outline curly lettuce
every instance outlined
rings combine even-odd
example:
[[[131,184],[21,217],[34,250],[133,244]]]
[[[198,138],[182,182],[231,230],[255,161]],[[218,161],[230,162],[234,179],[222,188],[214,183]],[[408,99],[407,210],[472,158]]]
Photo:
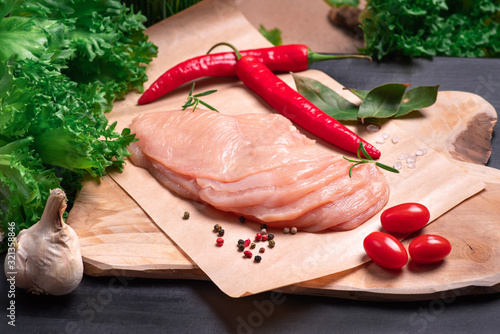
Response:
[[[367,4],[360,17],[365,40],[365,47],[359,51],[379,60],[387,55],[418,57],[447,56],[452,57],[500,57],[500,2],[496,0],[433,0],[421,1],[399,0],[368,0]]]
[[[144,32],[146,18],[118,1],[110,0],[0,0],[0,101],[0,229],[7,231],[8,222],[15,222],[17,232],[38,222],[51,188],[62,187],[70,198],[76,194],[85,175],[99,177],[105,174],[109,168],[122,169],[128,152],[127,147],[136,137],[125,128],[121,133],[115,132],[116,123],[110,124],[104,114],[112,110],[113,102],[124,97],[126,93],[132,90],[142,91],[146,77],[146,66],[158,52],[156,46],[150,42]],[[7,245],[4,241],[0,246],[0,251],[4,251]]]

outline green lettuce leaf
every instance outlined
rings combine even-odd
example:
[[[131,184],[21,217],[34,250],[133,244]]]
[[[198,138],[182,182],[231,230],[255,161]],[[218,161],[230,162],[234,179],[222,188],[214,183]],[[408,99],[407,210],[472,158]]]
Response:
[[[110,168],[121,170],[129,153],[127,147],[136,137],[127,129],[117,133],[116,123],[110,124],[104,114],[112,110],[113,102],[124,97],[126,93],[132,90],[142,91],[146,76],[146,65],[156,56],[157,50],[144,33],[144,16],[131,10],[119,1],[109,0],[0,0],[0,43],[0,131],[0,228],[5,232],[9,222],[15,222],[17,232],[36,223],[41,215],[50,189],[61,186],[69,196],[76,194],[85,175],[100,177]],[[5,250],[7,245],[4,241],[0,246],[0,251]]]
[[[427,1],[395,0],[369,0],[365,9],[360,16],[366,46],[359,51],[378,60],[388,55],[397,56],[423,57],[438,56],[463,57],[500,57],[500,2],[496,0],[482,0],[472,1],[468,0],[454,1],[439,0]]]

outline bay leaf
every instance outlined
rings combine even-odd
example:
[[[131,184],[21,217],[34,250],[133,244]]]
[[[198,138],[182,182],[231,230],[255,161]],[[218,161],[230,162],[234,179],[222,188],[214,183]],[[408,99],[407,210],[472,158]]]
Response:
[[[294,80],[297,88],[297,91],[317,107],[330,116],[340,121],[357,121],[358,106],[350,102],[328,87],[316,80],[295,74],[292,74]]]
[[[358,117],[362,119],[367,118],[386,118],[394,116],[398,111],[404,94],[409,84],[393,83],[389,83],[376,87],[368,92],[359,108]]]

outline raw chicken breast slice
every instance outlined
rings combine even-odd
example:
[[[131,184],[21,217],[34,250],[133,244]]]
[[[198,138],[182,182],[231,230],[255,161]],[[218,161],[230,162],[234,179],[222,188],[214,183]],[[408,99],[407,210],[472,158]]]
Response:
[[[364,165],[370,167],[369,174],[376,179],[371,182],[351,193],[345,195],[337,200],[325,203],[307,212],[303,215],[292,220],[285,220],[274,223],[273,227],[280,228],[290,226],[294,226],[295,222],[301,221],[301,230],[309,232],[319,232],[327,229],[340,231],[354,229],[376,214],[386,205],[389,194],[389,188],[384,186],[385,180],[382,174],[377,171],[375,165]],[[350,211],[345,209],[350,207]]]
[[[206,178],[226,182],[233,182],[255,173],[275,168],[286,164],[319,161],[328,156],[325,151],[320,155],[318,151],[307,149],[316,143],[298,132],[291,122],[280,115],[270,115],[264,118],[245,115],[231,116],[197,109],[196,112],[182,111],[157,112],[152,114],[143,114],[137,117],[131,125],[138,137],[142,139],[140,143],[131,147],[132,151],[138,148],[148,157],[157,161],[168,162],[168,168],[176,172],[198,178]],[[289,154],[295,150],[298,154]]]
[[[331,210],[330,213],[336,216],[327,219],[328,224],[334,221],[341,223],[347,221],[343,218],[351,214],[348,210],[352,209],[355,213],[360,214],[360,204],[368,201],[363,197],[367,188],[374,187],[380,187],[380,182],[373,182],[372,176],[378,172],[377,167],[373,165],[359,165],[353,170],[352,177],[348,177],[348,166],[343,175],[323,186],[319,186],[312,192],[306,194],[298,199],[281,206],[274,207],[262,205],[253,207],[239,208],[238,213],[247,217],[259,220],[265,222],[292,221],[296,220],[308,212],[321,206],[330,204],[350,198],[352,200],[344,208],[344,210]],[[307,222],[301,217],[301,227],[308,226]],[[231,211],[231,207],[220,207],[221,210],[227,211]],[[286,192],[283,196],[287,197]],[[280,226],[279,227],[283,227],[288,225]]]
[[[317,164],[317,168],[311,169],[306,163],[290,166],[285,166],[261,173],[254,174],[234,183],[222,183],[217,181],[197,183],[201,186],[200,195],[202,200],[218,208],[229,207],[246,207],[260,205],[270,208],[281,206],[298,199],[348,172],[347,170],[341,167],[346,165],[341,163],[340,159],[329,159]],[[284,178],[291,179],[290,182],[280,183]],[[290,177],[290,175],[295,175],[295,177]]]
[[[180,196],[209,204],[218,209],[244,216],[256,221],[264,222],[271,227],[295,226],[300,229],[313,232],[331,229],[343,230],[357,227],[381,210],[388,200],[389,188],[381,171],[373,164],[363,164],[355,167],[350,178],[347,172],[352,164],[341,157],[316,146],[314,141],[301,134],[286,117],[275,114],[245,114],[234,116],[198,109],[194,112],[178,110],[143,114],[134,119],[130,127],[140,141],[130,144],[131,159],[134,164],[147,169],[162,184]]]

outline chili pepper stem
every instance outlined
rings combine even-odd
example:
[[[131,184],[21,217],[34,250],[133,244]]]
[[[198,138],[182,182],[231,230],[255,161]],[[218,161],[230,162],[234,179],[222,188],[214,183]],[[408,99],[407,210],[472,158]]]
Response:
[[[358,55],[354,54],[348,55],[337,55],[321,54],[313,52],[309,49],[308,50],[308,62],[311,63],[316,62],[333,59],[342,59],[353,58],[366,59],[370,61],[372,61],[372,57],[363,55]]]
[[[207,54],[211,52],[214,49],[219,46],[227,46],[231,48],[235,52],[237,60],[239,60],[242,56],[238,49],[236,47],[229,43],[225,42],[220,42],[211,47],[207,53]]]

